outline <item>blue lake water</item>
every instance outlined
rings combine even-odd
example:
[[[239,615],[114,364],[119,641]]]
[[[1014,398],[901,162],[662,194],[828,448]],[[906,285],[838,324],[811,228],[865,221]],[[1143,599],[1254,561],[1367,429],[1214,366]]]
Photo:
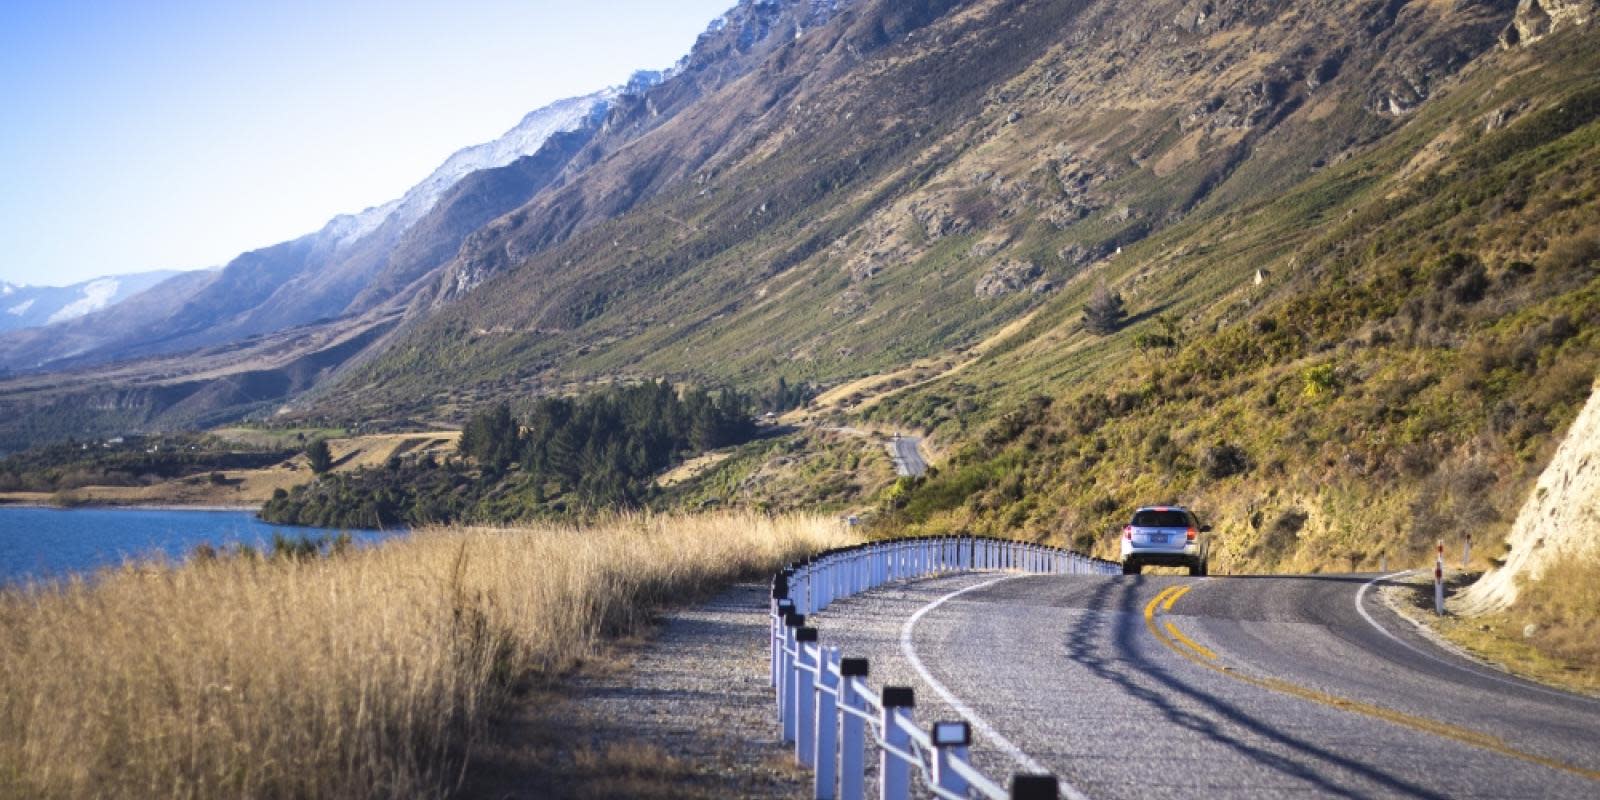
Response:
[[[269,545],[275,531],[287,536],[330,537],[337,531],[267,524],[246,511],[221,511],[85,508],[69,509],[0,507],[0,584],[16,584],[38,579],[58,578],[71,573],[87,573],[104,566],[115,566],[127,561],[161,556],[181,560],[202,542],[217,547],[241,542],[255,546]],[[357,542],[373,542],[396,533],[352,530],[348,531]]]

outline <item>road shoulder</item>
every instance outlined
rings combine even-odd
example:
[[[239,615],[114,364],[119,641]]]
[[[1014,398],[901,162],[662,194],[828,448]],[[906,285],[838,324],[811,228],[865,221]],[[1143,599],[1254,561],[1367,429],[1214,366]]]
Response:
[[[474,757],[461,796],[500,800],[546,798],[795,798],[809,790],[809,775],[793,767],[788,752],[778,742],[767,672],[767,594],[764,586],[748,582],[730,588],[701,605],[664,614],[658,627],[644,639],[616,645],[601,658],[584,666],[559,693],[527,697],[492,736],[496,742]]]

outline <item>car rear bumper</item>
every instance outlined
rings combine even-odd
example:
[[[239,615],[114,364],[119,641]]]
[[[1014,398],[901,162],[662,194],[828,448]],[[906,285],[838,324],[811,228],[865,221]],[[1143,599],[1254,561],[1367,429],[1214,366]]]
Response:
[[[1197,544],[1188,544],[1181,549],[1171,548],[1142,548],[1137,546],[1129,547],[1125,541],[1121,554],[1123,562],[1136,561],[1143,564],[1162,566],[1179,566],[1191,564],[1201,558],[1201,547]]]
[[[1199,551],[1187,552],[1135,551],[1123,555],[1123,563],[1135,563],[1148,566],[1190,566],[1196,564],[1200,559]]]

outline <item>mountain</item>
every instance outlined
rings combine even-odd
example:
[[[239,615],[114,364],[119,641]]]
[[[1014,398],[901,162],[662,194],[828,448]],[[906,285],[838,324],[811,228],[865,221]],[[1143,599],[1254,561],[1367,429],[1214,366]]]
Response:
[[[244,253],[223,268],[203,286],[189,280],[162,291],[174,305],[162,307],[149,304],[85,316],[70,325],[25,336],[0,337],[0,367],[14,370],[70,367],[175,352],[273,333],[320,319],[360,314],[382,303],[418,273],[452,253],[463,233],[459,207],[439,208],[459,181],[480,171],[507,166],[539,152],[552,137],[568,137],[595,128],[619,90],[614,89],[560,101],[530,113],[498,140],[460,150],[402,197],[359,213],[336,217],[318,231],[295,240]],[[512,200],[488,201],[472,198],[478,211],[465,213],[470,228]],[[540,183],[519,186],[518,203]],[[429,222],[436,209],[440,216],[458,218],[450,223]],[[553,174],[550,164],[519,169]],[[376,291],[374,286],[389,286],[390,293]],[[428,233],[407,236],[420,227]]]
[[[0,448],[80,432],[202,424],[249,415],[300,424],[452,423],[485,404],[646,377],[757,389],[777,379],[824,388],[812,416],[923,433],[946,455],[926,479],[901,482],[875,510],[899,529],[1019,534],[1113,554],[1126,508],[1185,501],[1216,525],[1219,568],[1345,569],[1422,556],[1436,539],[1473,527],[1490,553],[1589,391],[1600,356],[1600,68],[1594,2],[1161,0],[1140,5],[1093,0],[746,0],[714,23],[672,70],[616,94],[588,125],[549,138],[534,156],[466,175],[337,292],[301,275],[331,248],[332,234],[249,254],[199,308],[238,302],[225,324],[178,316],[161,346],[197,349],[0,380]],[[759,454],[730,457],[704,491],[727,503],[766,465]],[[1085,303],[1103,290],[1127,310],[1104,326],[1084,325]]]
[[[810,26],[830,19],[840,2],[774,2],[745,2],[715,22],[686,58],[666,72],[639,72],[624,86],[534,112],[499,143],[461,152],[402,200],[333,220],[320,232],[239,256],[207,283],[189,282],[162,294],[171,304],[147,303],[128,314],[104,313],[21,336],[0,336],[0,371],[37,373],[0,386],[0,405],[11,411],[10,424],[0,423],[0,450],[49,437],[94,430],[181,426],[261,411],[318,381],[381,350],[397,321],[425,316],[443,285],[439,276],[468,239],[550,186],[564,185],[591,164],[616,160],[631,142],[697,99],[754,68],[771,51]],[[280,372],[304,361],[316,365],[308,372],[295,366],[297,379],[283,380]],[[535,151],[506,164],[506,157],[531,148]],[[100,416],[84,412],[85,406],[107,410]],[[414,210],[433,204],[413,220]],[[315,348],[336,346],[333,354]]]
[[[843,418],[928,432],[950,458],[931,478],[899,487],[880,512],[912,531],[976,530],[1053,539],[1111,555],[1124,509],[1143,503],[1188,501],[1217,522],[1221,565],[1345,569],[1423,555],[1436,539],[1472,527],[1494,544],[1592,385],[1600,344],[1600,49],[1594,46],[1595,3],[1465,2],[1008,2],[858,3],[772,48],[754,68],[657,117],[620,147],[600,135],[573,160],[570,176],[474,234],[382,348],[289,406],[304,418],[360,420],[393,414],[453,416],[487,401],[558,392],[597,381],[656,377],[756,387],[776,378],[843,389],[825,408]],[[1102,336],[1082,324],[1085,301],[1102,286],[1122,297],[1130,314]]]
[[[78,318],[113,306],[179,273],[169,270],[101,277],[64,287],[37,287],[0,282],[0,332],[37,327]]]

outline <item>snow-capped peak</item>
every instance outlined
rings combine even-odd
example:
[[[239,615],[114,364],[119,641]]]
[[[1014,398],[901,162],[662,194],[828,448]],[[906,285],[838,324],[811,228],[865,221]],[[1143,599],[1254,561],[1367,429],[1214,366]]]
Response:
[[[603,114],[611,102],[622,90],[609,88],[587,96],[560,100],[529,113],[515,126],[496,140],[458,150],[430,175],[400,198],[355,214],[341,215],[330,221],[328,230],[343,244],[365,235],[391,219],[396,220],[403,229],[408,228],[427,213],[450,187],[472,172],[507,165],[521,157],[535,153],[552,135],[577,129],[596,115]]]
[[[8,296],[15,293],[17,291],[18,287],[8,282],[0,282],[0,296]]]
[[[90,281],[82,286],[80,298],[60,308],[48,318],[47,323],[53,323],[82,316],[110,305],[117,295],[120,285],[118,279],[109,277]]]

